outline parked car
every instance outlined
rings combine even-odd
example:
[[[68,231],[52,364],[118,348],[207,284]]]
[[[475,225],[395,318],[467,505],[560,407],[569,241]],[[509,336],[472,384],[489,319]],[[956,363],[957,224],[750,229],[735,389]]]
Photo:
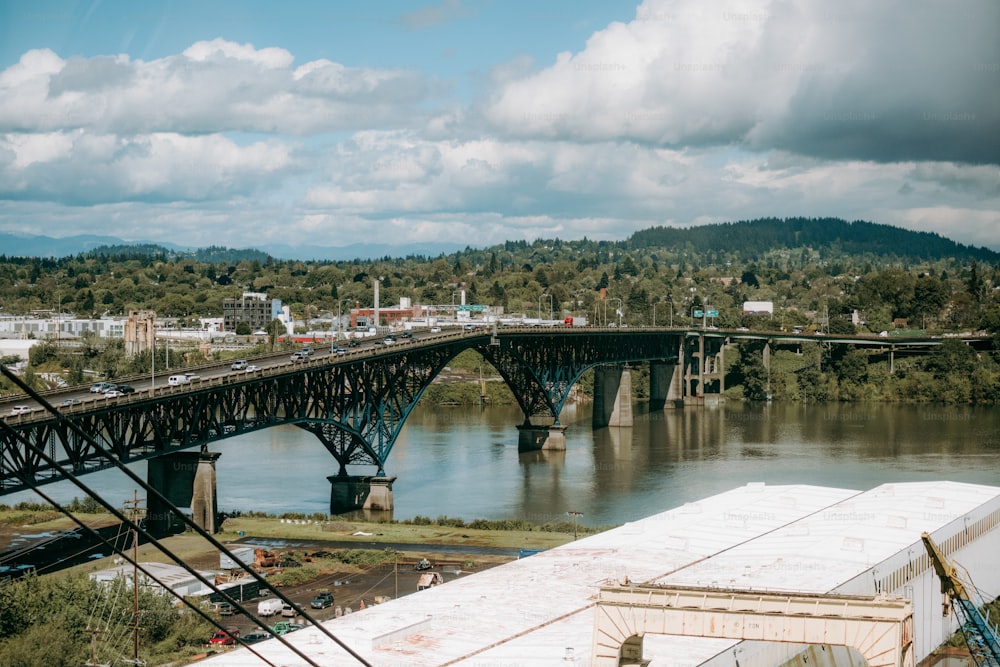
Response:
[[[218,611],[221,616],[231,616],[235,614],[235,610],[234,606],[230,603],[225,601],[218,603],[217,607]]]
[[[248,644],[252,644],[267,640],[273,637],[271,633],[258,629],[257,629],[241,637],[244,643]]]
[[[134,387],[126,384],[120,384],[115,387],[120,393],[125,394],[133,393],[136,391]]]
[[[316,609],[322,609],[334,605],[334,597],[332,593],[328,592],[319,592],[313,599],[311,602],[311,608]]]
[[[28,406],[16,405],[11,408],[11,415],[13,416],[27,414],[33,410]]]
[[[239,359],[232,362],[231,366],[231,370],[237,371],[246,369],[248,365],[247,361],[243,359]]]
[[[288,604],[283,604],[281,611],[281,617],[295,617],[297,613],[294,607]]]
[[[237,627],[233,626],[216,632],[210,637],[209,644],[212,646],[232,646],[236,644],[235,638],[239,636],[239,631]]]
[[[433,568],[433,564],[426,558],[421,560],[414,565],[414,569],[418,571],[429,570]]]
[[[272,634],[280,636],[303,628],[303,625],[294,623],[287,621],[279,621],[272,626],[271,630]]]
[[[259,601],[257,609],[257,615],[263,617],[275,616],[281,612],[284,605],[282,600],[275,598]]]

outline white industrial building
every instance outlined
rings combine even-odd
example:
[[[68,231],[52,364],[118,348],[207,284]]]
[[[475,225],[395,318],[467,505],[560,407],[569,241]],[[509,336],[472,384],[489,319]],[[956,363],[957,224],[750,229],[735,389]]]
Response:
[[[439,586],[326,622],[325,627],[374,666],[464,665],[468,667],[592,665],[601,587],[649,583],[665,587],[701,587],[721,596],[737,591],[902,598],[912,601],[911,660],[920,662],[958,627],[954,614],[943,614],[945,599],[919,536],[926,530],[949,559],[965,567],[980,590],[1000,591],[1000,568],[995,567],[1000,546],[1000,488],[944,481],[888,484],[866,491],[798,485],[782,486],[751,484]],[[769,667],[775,665],[866,665],[860,653],[846,647],[710,638],[702,636],[659,635],[646,626],[640,644],[643,662],[652,666]],[[347,653],[313,627],[286,636],[319,664],[357,664]],[[242,648],[199,662],[214,667],[250,667],[263,663]],[[254,647],[274,663],[289,667],[306,663],[275,640]]]

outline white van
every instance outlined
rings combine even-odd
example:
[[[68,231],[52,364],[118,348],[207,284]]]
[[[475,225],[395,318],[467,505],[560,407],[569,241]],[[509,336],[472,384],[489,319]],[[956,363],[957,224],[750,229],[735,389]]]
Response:
[[[167,381],[169,386],[175,386],[182,385],[190,383],[190,379],[184,375],[173,375],[169,376]]]
[[[273,597],[272,599],[264,600],[258,603],[257,616],[266,617],[278,615],[282,611],[283,601]]]

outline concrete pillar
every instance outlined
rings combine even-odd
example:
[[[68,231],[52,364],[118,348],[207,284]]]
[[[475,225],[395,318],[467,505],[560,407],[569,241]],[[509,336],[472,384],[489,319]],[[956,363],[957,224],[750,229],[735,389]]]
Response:
[[[650,411],[657,411],[663,409],[666,403],[673,377],[674,367],[666,363],[654,361],[650,363],[650,377],[649,400]]]
[[[335,475],[326,477],[331,485],[331,493],[330,510],[331,514],[340,514],[358,509],[369,510],[392,511],[394,507],[392,485],[397,477],[353,476],[348,476]]]
[[[565,426],[557,425],[543,426],[528,424],[517,425],[519,435],[518,448],[520,452],[536,451],[540,450],[551,451],[566,451]]]
[[[156,457],[148,461],[147,476],[148,483],[178,509],[191,509],[193,521],[200,527],[210,533],[219,532],[216,473],[215,464],[221,454],[217,452],[182,451]],[[183,529],[184,523],[154,496],[147,499],[147,527],[154,534],[169,534]]]
[[[600,428],[608,426],[633,426],[631,392],[631,380],[630,369],[619,366],[606,365],[596,367],[594,378],[594,405],[592,423],[595,428]]]

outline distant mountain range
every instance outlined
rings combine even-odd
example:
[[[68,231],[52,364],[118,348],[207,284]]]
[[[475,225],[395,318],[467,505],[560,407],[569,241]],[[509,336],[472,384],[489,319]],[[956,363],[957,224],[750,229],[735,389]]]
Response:
[[[99,248],[116,248],[142,247],[147,253],[150,248],[160,248],[171,254],[194,256],[200,250],[170,243],[143,241],[129,242],[112,236],[84,235],[56,238],[40,235],[18,235],[0,232],[0,255],[24,257],[64,257],[91,252]],[[367,260],[385,257],[404,257],[412,255],[434,257],[463,250],[468,245],[453,243],[420,243],[402,246],[385,244],[355,244],[338,247],[316,246],[299,247],[286,245],[270,245],[265,248],[246,249],[250,255],[262,253],[275,259],[344,261],[356,259]]]
[[[616,243],[625,248],[689,248],[698,253],[728,253],[749,260],[756,260],[771,250],[807,247],[824,253],[881,256],[921,261],[948,258],[964,261],[973,260],[1000,265],[1000,253],[987,248],[963,245],[935,233],[911,231],[888,225],[862,221],[850,222],[835,218],[768,218],[754,220],[701,225],[692,227],[656,227],[636,232],[630,238]],[[266,259],[335,261],[370,260],[386,257],[403,258],[412,256],[434,258],[476,247],[454,243],[426,243],[403,245],[375,244],[355,244],[341,247],[272,245],[262,248],[231,249],[222,247],[188,248],[169,243],[129,242],[110,236],[86,235],[58,238],[0,233],[0,255],[24,257],[66,257],[100,250],[109,254],[135,253],[144,254],[162,253],[207,262],[225,262]]]

